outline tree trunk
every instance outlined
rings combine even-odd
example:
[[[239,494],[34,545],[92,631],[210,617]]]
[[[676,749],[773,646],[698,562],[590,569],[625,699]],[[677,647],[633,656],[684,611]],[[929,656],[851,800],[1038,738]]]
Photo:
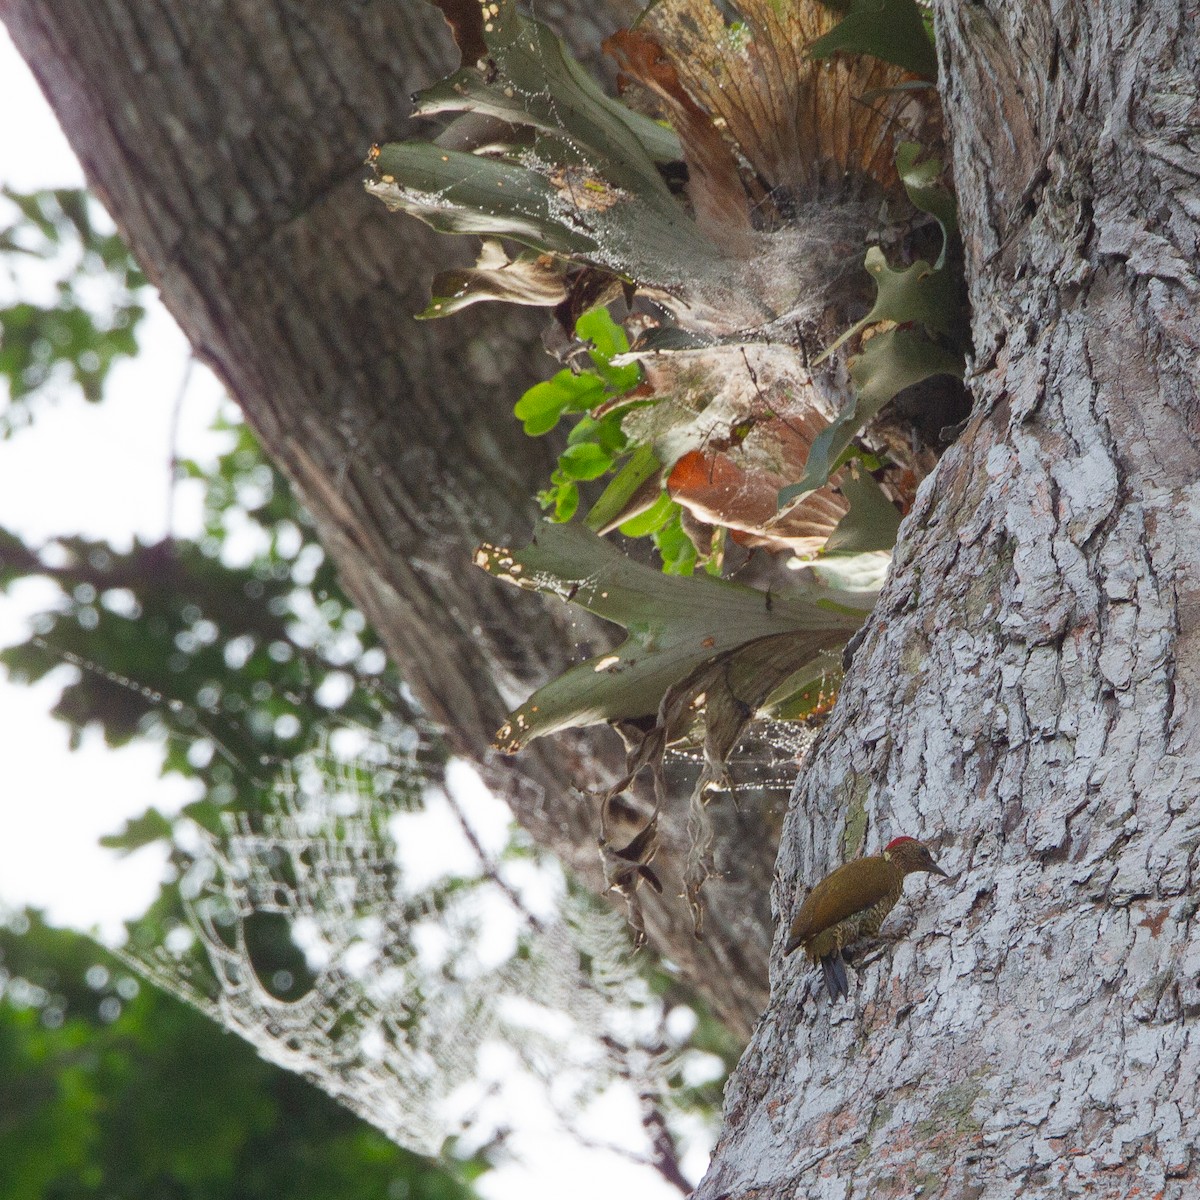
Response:
[[[1063,5],[942,2],[938,9],[943,95],[952,138],[973,311],[975,412],[967,431],[943,459],[903,526],[892,574],[829,722],[797,785],[783,839],[775,905],[784,926],[809,885],[839,861],[902,834],[932,839],[955,883],[917,875],[887,926],[904,940],[852,978],[850,1001],[831,1006],[800,957],[772,959],[772,1002],[727,1092],[726,1130],[699,1197],[828,1197],[1194,1196],[1199,1194],[1200,936],[1196,926],[1200,771],[1200,378],[1197,9],[1167,2]]]
[[[470,565],[479,541],[527,543],[537,513],[531,497],[549,479],[553,447],[526,438],[510,410],[521,391],[550,367],[537,341],[543,315],[522,318],[507,306],[483,305],[446,321],[415,323],[433,273],[470,256],[464,239],[440,238],[414,220],[391,215],[363,191],[363,160],[371,143],[409,135],[410,94],[453,67],[454,47],[438,12],[417,0],[328,4],[312,0],[0,0],[0,14],[52,103],[95,189],[193,345],[237,400],[271,456],[299,487],[347,588],[456,752],[477,764],[531,834],[594,887],[600,887],[596,803],[576,790],[610,781],[619,753],[616,736],[558,737],[507,761],[489,747],[508,710],[606,635],[601,626],[491,579]],[[757,808],[718,813],[718,866],[737,866],[706,885],[706,936],[698,942],[681,892],[687,841],[682,812],[663,821],[664,898],[645,897],[650,940],[704,994],[730,1029],[747,1037],[766,1000],[766,965],[772,929],[768,899],[775,840]],[[560,20],[581,53],[593,53],[616,22],[602,5],[538,5],[541,19]]]
[[[1195,1193],[1200,943],[1194,930],[1200,592],[1195,561],[1200,535],[1198,370],[1196,13],[1161,1],[1064,6],[986,3],[941,5],[940,50],[973,302],[975,418],[923,489],[903,528],[892,576],[830,722],[799,783],[785,835],[775,902],[782,919],[830,865],[901,833],[931,838],[957,882],[918,879],[886,928],[908,936],[853,979],[850,1001],[830,1007],[803,961],[775,959],[772,1003],[728,1092],[727,1128],[701,1195],[986,1197]],[[506,414],[534,362],[508,311],[419,326],[407,321],[443,244],[359,198],[357,163],[367,142],[401,135],[407,94],[447,65],[436,16],[402,6],[112,0],[86,5],[0,0],[12,34],[41,77],[92,179],[195,344],[239,398],[272,454],[301,486],[348,585],[426,703],[539,839],[595,881],[590,808],[567,795],[570,781],[596,776],[589,741],[564,739],[503,764],[485,750],[505,708],[565,662],[575,633],[562,616],[465,569],[476,540],[524,539],[532,515],[527,498],[549,467]],[[746,1028],[760,999],[770,838],[744,813],[738,879],[706,887],[710,926],[698,945],[680,905],[648,912],[651,938],[704,987],[730,1025]]]

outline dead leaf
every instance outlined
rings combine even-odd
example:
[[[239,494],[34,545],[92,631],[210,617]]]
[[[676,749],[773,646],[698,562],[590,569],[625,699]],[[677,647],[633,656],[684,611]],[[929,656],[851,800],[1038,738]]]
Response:
[[[681,85],[674,65],[654,39],[641,30],[620,30],[602,43],[602,48],[616,60],[624,73],[638,81],[660,99],[680,140],[688,172],[686,191],[700,228],[728,253],[739,255],[749,252],[752,227],[746,191],[729,143],[713,123],[711,115],[696,102]]]
[[[759,466],[742,466],[738,448],[720,452],[692,451],[680,458],[669,474],[666,485],[669,495],[703,522],[732,529],[739,544],[776,550],[789,549],[800,555],[817,554],[850,507],[832,485],[820,489],[780,518],[777,501],[779,490],[794,477]]]
[[[896,144],[904,135],[927,145],[938,139],[928,123],[937,121],[937,102],[923,93],[892,90],[915,77],[899,68],[865,56],[841,56],[830,62],[814,62],[807,47],[837,25],[841,16],[816,0],[732,0],[742,21],[729,25],[713,0],[662,0],[647,13],[646,22],[659,45],[666,48],[681,85],[702,107],[723,121],[731,137],[770,191],[779,216],[786,220],[790,206],[845,194],[870,181],[902,195],[894,162]],[[861,99],[869,91],[877,94],[870,102]]]

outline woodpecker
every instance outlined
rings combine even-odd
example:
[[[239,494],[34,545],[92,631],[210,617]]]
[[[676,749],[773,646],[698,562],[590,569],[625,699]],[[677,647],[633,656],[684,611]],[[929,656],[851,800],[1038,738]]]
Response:
[[[927,872],[950,878],[935,862],[927,846],[913,838],[904,836],[893,839],[881,855],[862,857],[838,867],[815,886],[804,901],[790,927],[785,955],[803,946],[811,963],[821,962],[826,989],[834,1001],[849,994],[842,948],[861,939],[873,937],[901,896],[906,875],[916,872]]]

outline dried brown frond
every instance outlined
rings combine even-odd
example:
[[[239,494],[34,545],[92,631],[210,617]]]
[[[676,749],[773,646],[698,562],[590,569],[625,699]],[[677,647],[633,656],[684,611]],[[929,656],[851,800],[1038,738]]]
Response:
[[[650,11],[646,22],[690,96],[721,123],[770,196],[776,217],[786,220],[795,206],[875,190],[900,195],[894,164],[896,142],[903,140],[936,141],[936,99],[933,92],[888,91],[915,78],[902,69],[867,56],[837,56],[834,60],[814,61],[807,48],[836,25],[840,17],[815,0],[734,0],[742,22],[729,24],[712,0],[663,0]]]
[[[605,40],[602,48],[618,62],[623,73],[619,81],[629,76],[653,93],[662,103],[679,138],[688,170],[687,192],[696,220],[702,230],[727,252],[745,254],[751,249],[746,235],[752,230],[747,194],[731,147],[706,111],[685,91],[667,54],[654,39],[641,30],[622,30]]]
[[[757,427],[759,445],[690,451],[676,462],[665,484],[671,497],[704,522],[729,528],[740,545],[761,546],[773,550],[789,549],[800,554],[814,554],[821,549],[850,507],[833,486],[823,487],[778,519],[778,492],[801,472],[811,445],[811,437],[799,439],[784,421],[774,420]],[[763,441],[771,440],[790,470],[775,469],[775,454],[763,455]],[[822,422],[814,416],[818,432]]]

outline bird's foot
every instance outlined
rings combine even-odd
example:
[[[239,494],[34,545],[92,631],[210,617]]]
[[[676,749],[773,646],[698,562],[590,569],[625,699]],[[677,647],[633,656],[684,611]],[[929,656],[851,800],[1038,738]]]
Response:
[[[844,948],[842,952],[844,960],[856,971],[860,971],[878,961],[889,953],[897,939],[886,937],[878,937],[862,940]]]

